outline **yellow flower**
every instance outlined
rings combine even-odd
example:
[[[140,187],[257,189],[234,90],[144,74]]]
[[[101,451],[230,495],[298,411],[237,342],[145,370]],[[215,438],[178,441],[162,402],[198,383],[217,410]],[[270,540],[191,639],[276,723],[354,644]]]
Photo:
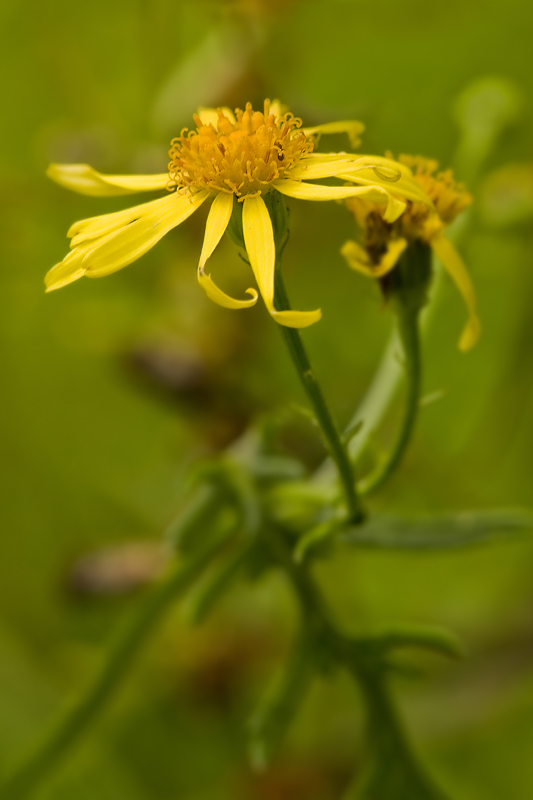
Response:
[[[348,198],[346,203],[364,233],[364,248],[353,241],[346,242],[341,251],[351,267],[368,276],[380,278],[392,270],[410,242],[420,241],[431,247],[456,284],[466,303],[469,313],[469,319],[460,339],[459,346],[461,350],[469,350],[478,339],[481,327],[476,312],[476,302],[474,289],[464,263],[453,245],[443,234],[446,227],[472,202],[472,198],[463,185],[455,182],[451,170],[437,173],[438,162],[424,158],[401,155],[398,162],[394,162],[404,175],[409,174],[432,202],[432,206],[409,199],[406,209],[395,221],[386,220],[380,206],[364,198]]]
[[[342,153],[317,154],[313,152],[318,134],[347,132],[353,141],[364,127],[358,121],[336,122],[303,129],[300,120],[282,111],[279,102],[265,100],[263,112],[254,112],[250,103],[235,114],[229,109],[200,109],[195,118],[196,130],[182,132],[172,143],[168,173],[156,175],[102,175],[86,164],[51,164],[47,174],[61,185],[86,195],[109,196],[156,190],[168,190],[164,197],[121,211],[78,221],[70,228],[71,250],[67,256],[46,274],[47,292],[62,287],[83,276],[100,277],[115,272],[136,260],[156,244],[164,235],[184,221],[208,199],[212,199],[198,267],[198,280],[212,300],[227,308],[246,308],[256,303],[258,296],[256,289],[248,289],[249,299],[235,300],[217,287],[205,270],[205,265],[228,227],[236,202],[241,202],[244,241],[249,261],[268,311],[278,323],[292,327],[305,327],[317,321],[322,312],[277,311],[274,307],[275,244],[272,223],[263,197],[273,190],[290,197],[312,200],[340,200],[351,197],[363,197],[382,208],[384,219],[392,223],[406,207],[401,196],[425,199],[414,181],[386,159],[349,155]],[[305,181],[340,176],[348,177],[359,185],[320,186]],[[394,182],[394,197],[389,191]]]

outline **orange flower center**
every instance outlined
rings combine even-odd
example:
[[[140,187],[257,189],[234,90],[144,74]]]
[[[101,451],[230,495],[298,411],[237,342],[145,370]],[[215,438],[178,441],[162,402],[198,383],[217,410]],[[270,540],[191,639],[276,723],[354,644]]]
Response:
[[[233,193],[238,197],[254,195],[268,192],[273,181],[287,175],[302,157],[313,150],[313,139],[300,130],[301,120],[287,113],[279,117],[270,112],[270,101],[266,100],[263,113],[254,111],[249,102],[244,112],[237,108],[235,122],[219,109],[216,124],[204,124],[198,115],[193,116],[197,126],[194,131],[183,130],[180,136],[171,141],[168,189],[178,188],[193,191],[204,189]]]

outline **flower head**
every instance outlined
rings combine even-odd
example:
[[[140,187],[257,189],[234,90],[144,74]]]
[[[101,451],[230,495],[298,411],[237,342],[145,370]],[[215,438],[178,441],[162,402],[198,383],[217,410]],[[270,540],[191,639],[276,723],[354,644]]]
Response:
[[[475,293],[470,279],[462,260],[450,241],[443,234],[446,227],[471,204],[472,198],[464,186],[455,181],[451,170],[438,173],[438,162],[420,157],[401,155],[396,163],[402,171],[408,170],[417,184],[431,201],[432,205],[409,199],[404,210],[395,221],[386,220],[379,205],[364,198],[347,198],[346,203],[363,233],[364,241],[362,246],[353,241],[346,242],[341,251],[351,267],[370,277],[381,278],[393,269],[410,243],[419,242],[431,247],[456,284],[466,303],[469,311],[469,319],[458,344],[463,351],[475,345],[480,332],[480,325],[476,312]]]
[[[132,263],[158,242],[170,230],[183,222],[208,199],[212,199],[198,269],[198,279],[210,298],[227,308],[246,308],[256,303],[259,294],[252,288],[247,290],[248,299],[236,299],[223,292],[205,271],[205,266],[229,225],[236,203],[241,203],[243,242],[260,291],[269,313],[281,324],[293,327],[305,327],[319,320],[321,312],[277,311],[274,306],[274,274],[276,251],[272,222],[264,198],[269,192],[310,200],[325,200],[363,197],[382,210],[383,218],[392,224],[407,206],[404,197],[429,202],[407,171],[401,172],[391,160],[340,153],[316,154],[314,150],[319,134],[347,132],[355,145],[363,126],[356,121],[338,122],[307,128],[289,113],[283,113],[279,103],[266,100],[262,112],[254,111],[250,103],[234,114],[229,108],[201,109],[194,118],[196,130],[184,131],[172,142],[168,173],[158,175],[104,176],[85,164],[50,165],[48,175],[63,186],[88,195],[107,196],[154,190],[168,190],[164,197],[124,210],[79,221],[67,232],[72,241],[70,253],[46,274],[47,291],[62,287],[83,276],[98,277],[110,274]],[[351,185],[323,186],[306,181],[334,177],[351,180]]]

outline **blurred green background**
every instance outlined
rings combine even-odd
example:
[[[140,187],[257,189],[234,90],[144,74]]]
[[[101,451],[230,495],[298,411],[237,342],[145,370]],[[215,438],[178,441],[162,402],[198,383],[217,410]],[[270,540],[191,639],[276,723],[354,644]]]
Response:
[[[42,291],[45,271],[66,255],[66,231],[73,221],[128,206],[130,200],[79,197],[47,181],[44,172],[49,161],[85,162],[108,172],[164,172],[170,139],[188,124],[197,105],[238,105],[277,96],[309,125],[348,117],[364,121],[363,153],[408,152],[437,158],[444,168],[453,161],[460,138],[452,111],[457,97],[474,80],[496,75],[515,83],[523,108],[491,153],[476,186],[472,227],[461,248],[477,288],[484,334],[475,350],[464,356],[456,348],[465,313],[455,288],[447,281],[426,347],[425,391],[443,397],[425,408],[404,467],[374,508],[414,512],[533,505],[533,403],[531,224],[533,212],[532,10],[527,1],[431,4],[418,0],[238,1],[98,0],[85,4],[4,0],[0,8],[3,121],[1,129],[1,395],[0,770],[20,754],[93,674],[120,619],[138,598],[130,588],[156,567],[160,534],[180,501],[188,465],[229,443],[254,419],[304,401],[274,326],[262,307],[232,313],[207,301],[194,278],[205,215],[198,213],[137,263],[102,281],[83,280],[49,296]],[[172,614],[129,675],[123,691],[43,793],[43,798],[239,800],[334,800],[361,759],[359,702],[346,680],[316,686],[277,761],[262,777],[250,774],[245,755],[245,719],[289,645],[295,611],[284,581],[271,577],[255,585],[239,585],[203,629],[189,629],[186,608]],[[414,556],[342,551],[319,570],[325,587],[345,619],[361,627],[395,620],[446,624],[463,638],[469,657],[461,664],[430,663],[425,681],[397,685],[414,739],[454,798],[468,800],[529,800],[533,787],[533,543],[526,538],[484,549]],[[295,307],[323,309],[323,320],[304,335],[340,422],[345,424],[365,391],[392,325],[375,285],[347,269],[338,249],[353,233],[352,221],[341,205],[293,202],[285,272]],[[295,412],[283,422],[283,446],[313,467],[323,457],[320,442]],[[212,260],[223,285],[247,288],[248,274],[228,242]],[[99,562],[86,557],[101,547],[107,550]],[[346,148],[341,136],[321,146]]]

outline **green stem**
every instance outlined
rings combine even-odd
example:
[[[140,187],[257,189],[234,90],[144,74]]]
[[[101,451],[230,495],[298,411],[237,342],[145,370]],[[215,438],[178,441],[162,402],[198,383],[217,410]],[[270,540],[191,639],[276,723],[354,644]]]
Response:
[[[278,326],[321,430],[332,458],[336,464],[343,489],[350,520],[357,524],[364,519],[365,515],[356,487],[354,469],[345,447],[342,442],[339,431],[327,404],[308,357],[298,330],[284,326]],[[277,309],[283,311],[291,309],[280,269],[277,265],[276,272],[274,303]]]
[[[419,404],[421,385],[421,360],[419,326],[419,312],[399,305],[397,309],[397,323],[399,338],[403,349],[404,365],[406,380],[406,396],[403,417],[398,435],[394,444],[384,463],[379,466],[374,473],[364,480],[359,487],[362,495],[367,496],[373,493],[383,486],[394,473],[401,461],[411,438],[416,420]]]
[[[120,635],[100,672],[79,700],[72,705],[49,733],[12,772],[0,782],[0,797],[4,800],[20,800],[30,796],[85,732],[124,678],[131,666],[132,660],[172,602],[187,589],[202,572],[221,545],[217,544],[190,559],[186,564],[173,567],[166,577],[159,582],[146,597],[142,598],[140,606]]]
[[[333,666],[343,666],[362,692],[366,708],[368,744],[373,756],[368,775],[361,786],[360,776],[356,776],[356,783],[350,790],[350,798],[399,797],[398,790],[405,789],[402,798],[420,797],[420,800],[445,800],[444,795],[436,788],[413,750],[399,717],[388,686],[382,663],[376,657],[376,650],[342,632],[333,617],[326,601],[311,574],[307,563],[298,564],[293,560],[291,547],[281,529],[272,527],[263,532],[272,554],[289,579],[301,606],[304,634],[310,635],[315,644],[309,657],[327,671]],[[366,794],[366,787],[378,790]]]

